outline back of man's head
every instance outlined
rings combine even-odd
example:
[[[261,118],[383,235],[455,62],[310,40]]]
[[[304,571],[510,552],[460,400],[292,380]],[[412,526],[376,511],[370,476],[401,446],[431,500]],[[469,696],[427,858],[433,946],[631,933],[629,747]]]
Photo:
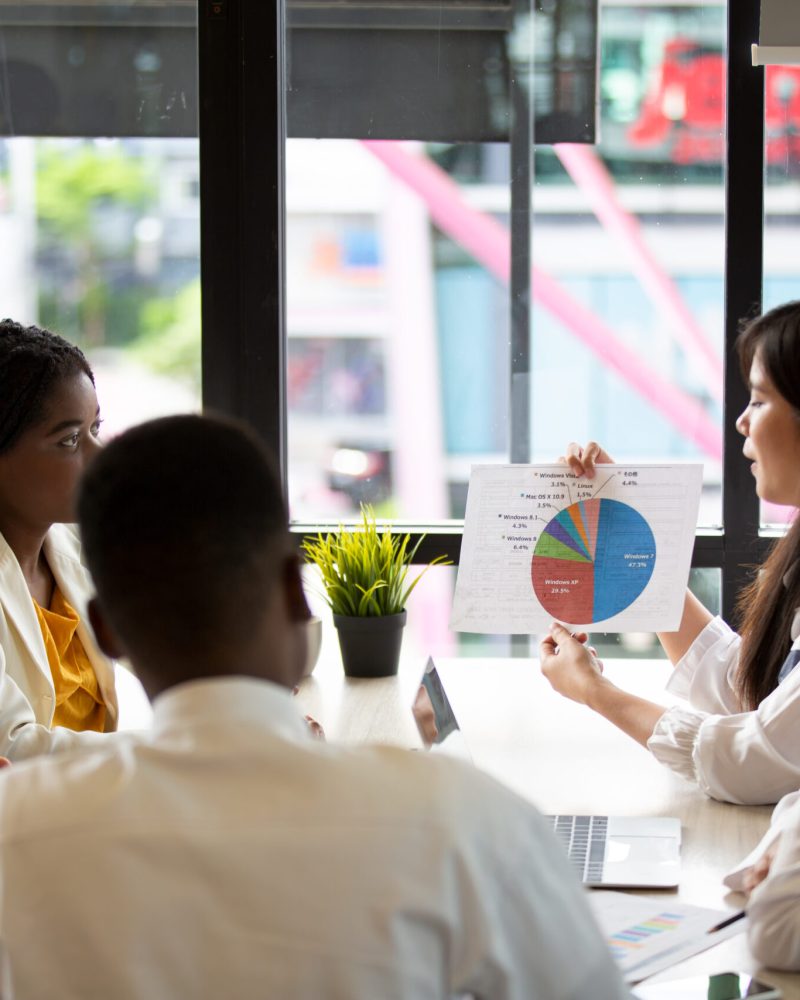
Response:
[[[279,482],[269,457],[257,439],[241,426],[223,419],[176,415],[142,424],[118,436],[95,459],[83,479],[79,500],[79,517],[85,556],[96,586],[101,615],[138,668],[158,662],[164,686],[220,671],[220,663],[230,664],[227,672],[238,673],[236,660],[259,633],[276,586],[283,583],[290,554],[286,512]]]

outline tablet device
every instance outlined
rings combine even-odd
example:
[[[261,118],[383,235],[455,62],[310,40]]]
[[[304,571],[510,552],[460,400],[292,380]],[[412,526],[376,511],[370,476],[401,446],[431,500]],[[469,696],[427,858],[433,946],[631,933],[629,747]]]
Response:
[[[426,750],[444,752],[472,762],[472,757],[466,745],[457,720],[433,659],[429,657],[412,705],[412,713],[423,744]]]

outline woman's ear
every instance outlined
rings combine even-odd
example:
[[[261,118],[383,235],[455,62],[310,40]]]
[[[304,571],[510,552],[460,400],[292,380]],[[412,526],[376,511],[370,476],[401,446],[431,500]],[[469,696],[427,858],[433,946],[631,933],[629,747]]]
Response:
[[[312,617],[307,602],[303,586],[300,559],[293,554],[286,557],[284,565],[283,576],[284,591],[290,620],[297,623],[307,621]]]
[[[98,645],[102,652],[112,659],[117,659],[124,656],[125,652],[115,632],[109,623],[104,613],[97,597],[93,597],[88,603],[88,617]]]

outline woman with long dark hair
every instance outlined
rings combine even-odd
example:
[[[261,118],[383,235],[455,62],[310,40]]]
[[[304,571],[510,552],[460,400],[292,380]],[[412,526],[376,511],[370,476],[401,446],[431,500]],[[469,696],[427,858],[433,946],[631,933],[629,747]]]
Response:
[[[542,670],[556,691],[597,711],[650,750],[657,759],[700,786],[712,798],[741,803],[771,803],[800,786],[800,635],[800,519],[796,519],[787,534],[778,542],[739,602],[739,636],[688,592],[679,631],[658,636],[675,669],[668,689],[688,701],[690,707],[665,708],[622,691],[602,676],[602,668],[581,634],[577,636],[555,624],[540,648]],[[800,508],[800,302],[792,302],[772,310],[744,326],[736,344],[742,369],[750,388],[750,402],[737,421],[737,428],[744,437],[743,454],[751,460],[758,496],[765,501]],[[571,443],[564,459],[577,474],[593,478],[596,464],[613,461],[596,442],[583,447]]]
[[[15,759],[67,747],[87,739],[86,732],[108,732],[116,728],[117,710],[113,664],[98,650],[85,616],[91,587],[77,535],[71,526],[79,478],[99,445],[100,416],[92,371],[80,349],[47,330],[3,320],[0,324],[0,754]]]

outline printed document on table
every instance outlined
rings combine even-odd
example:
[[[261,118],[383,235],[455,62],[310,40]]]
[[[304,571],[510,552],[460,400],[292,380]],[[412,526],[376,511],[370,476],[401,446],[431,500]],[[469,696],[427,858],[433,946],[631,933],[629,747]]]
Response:
[[[587,893],[590,906],[613,957],[626,983],[636,983],[746,930],[746,918],[725,911],[684,904],[666,897],[650,897],[617,892],[592,890]],[[718,924],[727,924],[717,930]]]
[[[544,631],[554,619],[570,626],[605,631],[674,631],[680,623],[693,548],[702,483],[702,465],[695,464],[598,465],[594,480],[578,477],[564,465],[481,465],[472,467],[451,625],[457,631],[518,634]]]

